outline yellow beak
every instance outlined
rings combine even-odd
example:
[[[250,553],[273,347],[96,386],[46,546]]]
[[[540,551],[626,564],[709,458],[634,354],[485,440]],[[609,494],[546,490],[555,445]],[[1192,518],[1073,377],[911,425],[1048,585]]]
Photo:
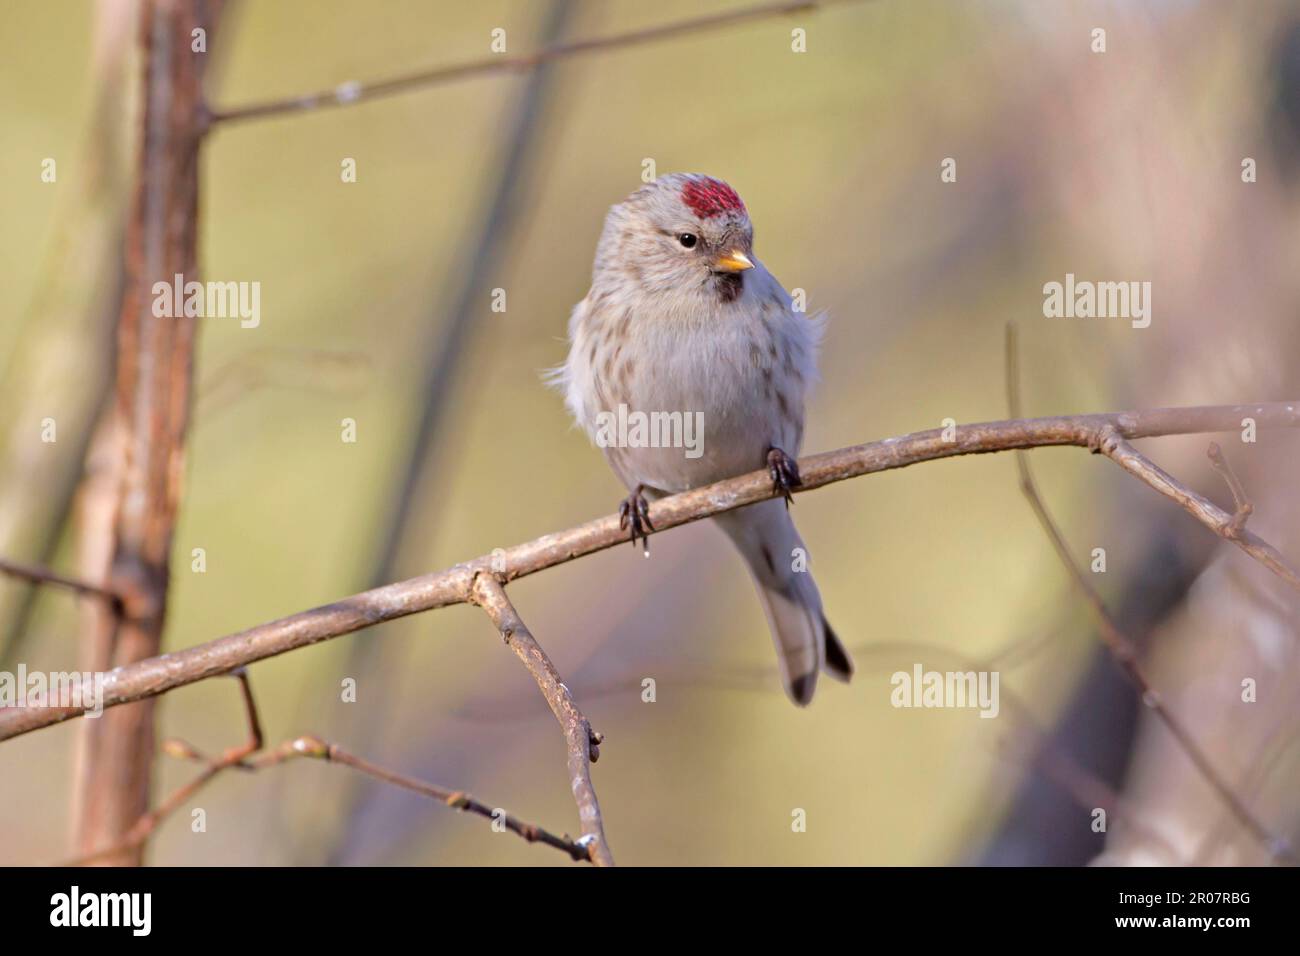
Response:
[[[741,272],[753,268],[754,264],[744,253],[737,249],[733,249],[717,259],[714,264],[714,269],[731,272]]]

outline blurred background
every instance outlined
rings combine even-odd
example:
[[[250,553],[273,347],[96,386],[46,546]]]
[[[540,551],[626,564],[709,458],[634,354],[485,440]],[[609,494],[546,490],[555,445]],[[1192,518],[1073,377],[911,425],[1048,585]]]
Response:
[[[358,104],[219,126],[204,147],[199,220],[203,279],[261,283],[261,325],[203,319],[165,647],[177,649],[610,513],[624,492],[540,375],[564,359],[568,311],[584,295],[604,211],[640,185],[643,164],[725,178],[746,199],[764,263],[830,318],[805,453],[938,426],[1006,417],[1003,327],[1018,322],[1025,415],[1300,398],[1300,4],[1292,2],[958,2],[876,0],[784,16]],[[1099,648],[1092,621],[1020,493],[1011,455],[928,463],[799,495],[795,507],[830,618],[859,665],[848,688],[825,681],[807,711],[782,695],[765,622],[741,562],[707,522],[655,536],[650,560],[622,546],[514,583],[511,597],[606,742],[594,773],[610,845],[621,864],[1267,863],[1269,856],[1234,822]],[[127,0],[11,0],[0,37],[0,556],[75,569],[81,465],[107,389],[139,108],[135,5]],[[1055,448],[1031,454],[1043,494],[1081,562],[1105,547],[1108,569],[1093,581],[1143,654],[1152,679],[1240,794],[1277,835],[1300,836],[1296,593],[1104,459]],[[476,608],[421,614],[257,664],[249,670],[269,743],[312,731],[376,763],[477,796],[555,831],[578,832],[558,731],[534,685]],[[743,6],[743,2],[236,2],[209,41],[208,96],[216,109],[483,57],[501,27],[511,53]],[[159,830],[148,856],[156,864],[565,864],[564,857],[336,765],[301,761],[255,775],[226,773]],[[0,744],[0,864],[41,864],[68,857],[75,722]],[[80,620],[74,598],[0,579],[0,670],[73,668]],[[1250,526],[1293,558],[1300,556],[1299,435],[1262,431],[1256,444],[1218,437],[1257,507]],[[237,684],[219,678],[162,697],[158,732],[214,753],[245,738]],[[891,708],[889,675],[919,663],[930,670],[998,669],[1002,714]],[[1043,318],[1043,285],[1065,277],[1153,283],[1153,322]],[[1196,436],[1145,440],[1141,449],[1199,491],[1231,505]],[[194,766],[159,757],[159,796],[194,776]],[[1099,795],[1115,802],[1107,834],[1092,832]],[[60,422],[57,444],[37,440],[44,417]],[[1258,702],[1240,702],[1245,677],[1258,681]],[[206,810],[207,832],[191,832],[191,808]],[[57,159],[57,183],[40,181],[44,158]],[[357,421],[357,442],[339,440],[343,418]],[[941,182],[941,161],[956,159],[957,182]],[[356,183],[340,182],[343,159],[356,159]],[[358,680],[356,703],[340,699],[345,678]],[[792,29],[806,30],[806,53],[791,51]]]

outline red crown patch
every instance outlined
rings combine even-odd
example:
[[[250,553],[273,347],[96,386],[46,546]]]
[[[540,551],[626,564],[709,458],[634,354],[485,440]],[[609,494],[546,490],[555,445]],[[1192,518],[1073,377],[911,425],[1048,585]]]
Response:
[[[731,211],[744,211],[745,207],[737,193],[727,184],[715,179],[704,177],[697,179],[689,179],[682,190],[682,198],[686,205],[699,216],[706,219]]]

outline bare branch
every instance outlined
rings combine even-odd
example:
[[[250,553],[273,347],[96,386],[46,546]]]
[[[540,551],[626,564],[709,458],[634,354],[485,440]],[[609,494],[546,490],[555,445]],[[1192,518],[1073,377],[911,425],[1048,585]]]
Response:
[[[66,589],[82,595],[95,597],[114,603],[119,602],[119,597],[107,588],[60,574],[47,568],[11,561],[0,557],[0,573],[36,584],[49,585]]]
[[[1207,452],[1213,466],[1224,478],[1234,499],[1235,512],[1229,526],[1225,530],[1225,536],[1235,538],[1239,536],[1253,510],[1253,506],[1246,496],[1244,488],[1231,467],[1217,442],[1211,442]]]
[[[223,771],[241,762],[250,755],[261,749],[263,741],[257,710],[246,671],[242,668],[231,673],[240,683],[250,735],[244,744],[228,749],[217,760],[206,761],[207,765],[199,775],[174,791],[159,806],[144,813],[128,828],[122,837],[106,847],[84,853],[66,865],[87,865],[138,853],[150,837],[165,820]],[[197,751],[182,741],[165,741],[162,750],[174,756],[200,757]]]
[[[600,808],[590,776],[590,764],[598,759],[601,736],[593,730],[550,660],[519,617],[499,581],[491,573],[483,572],[476,575],[472,588],[472,600],[484,609],[506,642],[520,659],[533,677],[560,725],[566,740],[571,787],[578,807],[583,841],[589,852],[591,861],[598,866],[612,866],[614,861],[604,834]]]
[[[1274,547],[1244,527],[1245,518],[1250,514],[1250,504],[1244,514],[1239,508],[1236,515],[1229,514],[1209,500],[1188,488],[1140,453],[1112,428],[1103,428],[1097,449],[1129,473],[1180,505],[1214,533],[1233,543],[1280,577],[1296,590],[1300,590],[1300,575]]]
[[[460,64],[429,69],[370,83],[348,82],[318,92],[214,111],[210,122],[217,124],[272,117],[318,109],[341,107],[489,74],[523,72],[555,60],[593,52],[614,50],[798,12],[812,12],[819,8],[868,0],[794,0],[790,2],[767,3],[616,34],[556,45],[535,53],[515,56],[491,55]]]
[[[1141,701],[1165,727],[1205,781],[1209,784],[1235,818],[1275,859],[1294,865],[1300,861],[1286,840],[1268,830],[1255,816],[1217,770],[1182,722],[1169,710],[1160,694],[1155,690],[1140,667],[1136,647],[1122,631],[1074,558],[1069,547],[1038,493],[1023,452],[1016,455],[1022,467],[1021,487],[1063,563],[1094,613],[1103,643],[1140,694]]]
[[[1103,644],[1138,692],[1142,703],[1166,729],[1206,783],[1213,789],[1231,814],[1275,860],[1293,865],[1300,861],[1286,839],[1271,832],[1252,812],[1218,771],[1182,721],[1172,713],[1146,676],[1139,663],[1136,645],[1122,631],[1081,567],[1039,493],[1030,468],[1026,451],[1017,451],[1016,456],[1021,488],[1063,565],[1094,614]],[[1018,369],[1015,329],[1010,323],[1007,328],[1007,362],[1008,396],[1011,414],[1019,414]],[[1169,487],[1188,500],[1194,497],[1213,508],[1211,504],[1188,490],[1144,458],[1139,477],[1161,490],[1160,486],[1147,478],[1152,468]],[[1117,437],[1113,426],[1102,427],[1100,451],[1118,461],[1109,449],[1128,444]],[[1137,475],[1125,462],[1133,463],[1131,445],[1125,452],[1116,452],[1123,457],[1122,467]]]
[[[162,746],[163,752],[175,758],[198,761],[206,765],[200,774],[176,790],[159,806],[138,819],[121,841],[73,860],[67,865],[88,865],[141,847],[167,819],[221,773],[230,769],[254,771],[275,767],[296,758],[317,758],[348,766],[370,777],[432,798],[454,809],[478,815],[502,825],[531,843],[539,842],[563,851],[575,861],[590,860],[588,847],[494,808],[463,791],[453,791],[400,774],[371,763],[333,744],[312,735],[305,735],[286,741],[270,752],[254,757],[263,747],[263,739],[258,712],[246,672],[241,669],[232,673],[240,682],[249,731],[248,740],[243,744],[229,749],[215,759],[207,757],[187,742],[177,739],[166,740]]]
[[[508,581],[628,542],[614,514],[510,548],[496,555],[484,555],[445,570],[386,585],[186,649],[115,668],[105,676],[103,707],[109,708],[158,695],[282,653],[413,614],[470,601],[476,574],[501,566]],[[945,458],[1048,446],[1098,447],[1104,428],[1126,438],[1236,431],[1243,417],[1252,417],[1260,428],[1300,426],[1299,402],[1193,407],[988,422],[914,433],[810,456],[799,461],[802,493],[842,480]],[[773,497],[772,481],[764,469],[655,501],[649,506],[656,533]],[[82,715],[84,707],[40,708],[0,708],[0,741]]]
[[[499,820],[506,829],[519,835],[529,842],[539,842],[563,851],[575,861],[590,861],[591,857],[588,847],[565,836],[558,836],[534,824],[526,822],[482,802],[464,791],[453,791],[382,768],[352,754],[335,744],[327,743],[313,737],[300,737],[267,756],[277,758],[265,761],[267,765],[286,759],[278,755],[291,751],[290,756],[307,756],[321,758],[348,766],[379,781],[391,784],[435,799],[454,809],[478,815],[493,821]]]

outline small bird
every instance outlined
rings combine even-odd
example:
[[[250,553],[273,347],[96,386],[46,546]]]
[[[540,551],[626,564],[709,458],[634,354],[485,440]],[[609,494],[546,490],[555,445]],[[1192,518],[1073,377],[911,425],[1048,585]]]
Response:
[[[745,558],[762,600],[776,646],[785,691],[798,706],[811,702],[820,670],[847,682],[853,670],[850,658],[824,617],[820,594],[806,566],[806,550],[789,514],[790,491],[801,483],[796,462],[802,440],[805,395],[815,376],[821,321],[793,310],[791,297],[754,254],[752,226],[744,203],[727,183],[701,174],[670,174],[644,186],[610,209],[595,253],[591,289],[570,315],[568,360],[553,375],[574,418],[602,448],[611,467],[630,492],[619,508],[622,524],[648,548],[647,532],[653,531],[648,501],[765,467],[785,500],[774,498],[713,517]],[[682,414],[703,425],[696,448],[666,447],[630,430],[632,440],[610,441],[606,425],[621,412],[624,417]]]

